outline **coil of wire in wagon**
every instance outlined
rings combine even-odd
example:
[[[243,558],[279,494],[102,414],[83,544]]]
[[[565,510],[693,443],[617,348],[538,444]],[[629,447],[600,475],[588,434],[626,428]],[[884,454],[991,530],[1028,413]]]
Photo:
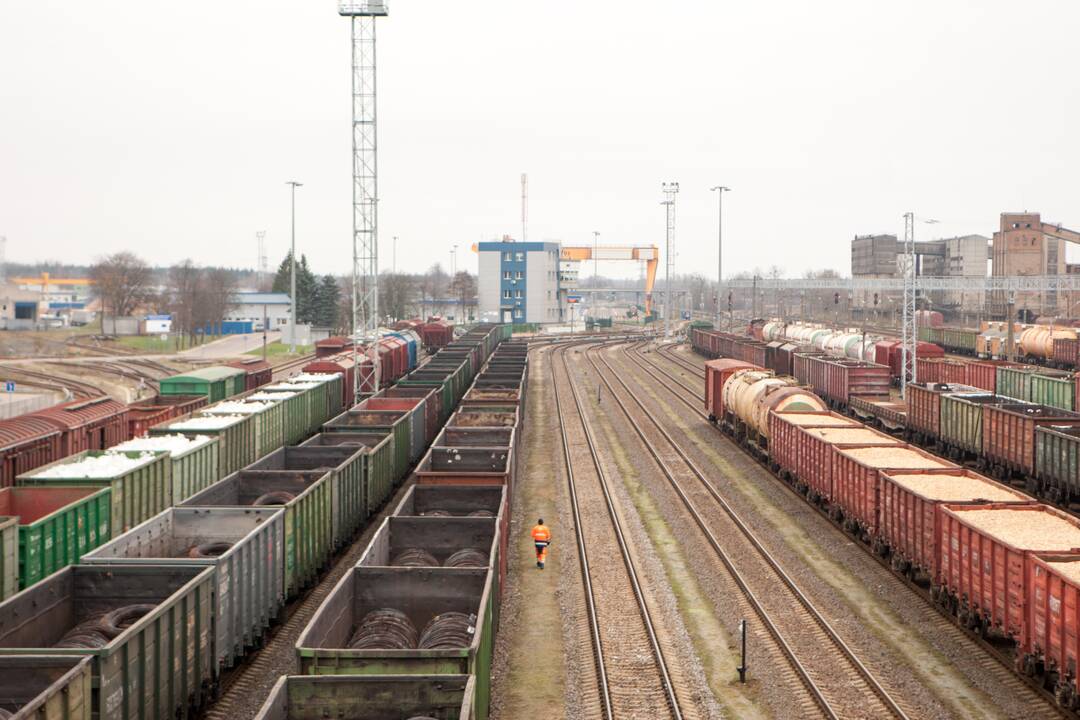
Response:
[[[476,616],[460,612],[450,611],[435,616],[426,626],[420,636],[419,649],[452,649],[468,647],[475,633]]]
[[[488,557],[486,552],[476,548],[463,548],[450,555],[444,563],[442,567],[455,568],[482,568],[488,566]]]
[[[418,639],[416,628],[404,613],[393,608],[380,608],[369,612],[364,616],[347,644],[350,649],[413,649],[417,647]]]

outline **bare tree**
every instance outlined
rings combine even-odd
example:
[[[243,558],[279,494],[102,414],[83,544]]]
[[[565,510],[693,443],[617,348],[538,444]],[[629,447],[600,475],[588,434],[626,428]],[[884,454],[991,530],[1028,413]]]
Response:
[[[421,295],[423,301],[445,299],[447,275],[444,271],[440,263],[434,263],[425,274],[421,282]],[[432,308],[434,312],[435,306],[432,302]]]
[[[395,320],[400,320],[410,315],[410,311],[417,285],[415,277],[410,275],[397,273],[385,273],[380,278],[380,309],[383,315]]]
[[[116,316],[129,316],[146,298],[152,290],[153,273],[150,267],[141,259],[132,253],[125,251],[102,258],[90,268],[90,278],[94,281],[93,292],[102,302],[102,332],[105,332],[105,320],[106,310],[110,311],[114,319],[114,333]]]
[[[237,280],[234,274],[228,270],[221,268],[215,268],[203,271],[195,306],[195,312],[197,327],[206,328],[212,328],[221,324],[235,306],[234,298],[237,285]]]
[[[168,299],[167,304],[172,314],[174,330],[182,337],[186,336],[190,339],[194,337],[196,324],[196,304],[199,294],[202,272],[189,258],[169,269],[168,273],[166,295]]]
[[[453,293],[454,299],[459,300],[462,316],[456,319],[460,322],[468,319],[469,315],[468,309],[470,305],[476,305],[477,285],[476,278],[466,271],[460,271],[450,281],[449,291]]]

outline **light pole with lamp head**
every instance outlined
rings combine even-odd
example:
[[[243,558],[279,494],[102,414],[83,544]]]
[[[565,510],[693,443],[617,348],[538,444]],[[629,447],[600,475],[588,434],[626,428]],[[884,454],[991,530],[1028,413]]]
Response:
[[[722,312],[720,299],[722,295],[722,201],[723,193],[732,190],[728,187],[724,186],[714,186],[710,190],[718,193],[718,277],[716,311],[716,326],[717,330],[721,329]]]
[[[296,250],[295,243],[295,191],[297,187],[301,187],[303,184],[295,181],[286,181],[291,189],[291,266],[290,293],[290,353],[295,354],[296,350],[295,339],[296,317],[296,261],[295,254]]]

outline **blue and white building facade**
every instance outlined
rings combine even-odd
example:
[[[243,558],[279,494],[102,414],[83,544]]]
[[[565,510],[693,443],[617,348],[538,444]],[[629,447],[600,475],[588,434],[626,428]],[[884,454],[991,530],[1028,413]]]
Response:
[[[505,239],[501,241],[479,243],[478,302],[481,317],[495,315],[499,322],[520,323],[559,323],[562,318],[559,278],[559,244],[552,242],[521,242]]]

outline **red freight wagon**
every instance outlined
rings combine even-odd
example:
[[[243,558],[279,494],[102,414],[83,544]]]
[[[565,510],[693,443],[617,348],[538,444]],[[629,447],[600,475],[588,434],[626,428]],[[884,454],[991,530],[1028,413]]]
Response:
[[[1021,364],[1004,361],[990,360],[972,360],[966,364],[967,374],[965,384],[986,390],[990,392],[996,392],[997,367],[1019,367]]]
[[[1017,505],[983,504],[984,505],[945,506],[942,511],[942,541],[939,547],[940,576],[943,590],[981,624],[1016,640],[1022,652],[1032,646],[1028,601],[1033,595],[1033,554],[1073,553],[1080,550],[1080,520],[1059,510],[1041,504]]]
[[[940,514],[946,504],[984,504],[988,502],[1016,504],[1030,504],[1035,502],[1029,496],[968,469],[955,468],[951,469],[908,471],[882,471],[880,479],[880,510],[879,541],[891,549],[893,567],[914,577],[918,574],[927,576],[934,587],[941,585],[939,556],[941,551],[943,522]]]
[[[765,343],[743,339],[733,340],[733,355],[735,358],[762,368],[768,368],[768,362]]]
[[[441,415],[441,394],[431,387],[413,386],[407,387],[391,386],[382,390],[382,397],[389,398],[412,398],[424,403],[425,424],[426,432],[426,444],[430,445],[440,430],[438,419]]]
[[[848,406],[851,396],[889,398],[891,382],[888,367],[862,361],[852,360],[819,358],[815,360],[824,365],[824,392],[820,393],[825,400],[839,406]]]
[[[850,399],[849,409],[859,418],[868,424],[880,427],[889,431],[903,432],[907,427],[907,408],[906,404],[879,397],[864,398],[864,397],[855,396]]]
[[[825,378],[824,367],[820,360],[828,358],[823,352],[810,350],[805,352],[795,352],[793,359],[793,375],[802,384],[808,386],[820,396],[824,397],[825,385]]]
[[[129,439],[128,412],[127,406],[106,396],[70,401],[31,414],[57,427],[61,432],[61,443],[60,458],[86,450],[102,450]]]
[[[1080,676],[1076,671],[1080,663],[1080,574],[1080,555],[1068,554],[1064,555],[1031,555],[1031,593],[1027,599],[1030,612],[1030,647],[1021,647],[1026,667],[1043,667],[1048,676],[1052,671],[1057,679],[1053,689],[1062,707],[1075,711],[1080,703]]]
[[[815,500],[819,498],[832,502],[836,491],[834,479],[834,451],[847,447],[902,446],[902,441],[874,430],[858,423],[855,427],[829,428],[804,428],[796,436],[796,453],[801,482],[807,487],[810,499]]]
[[[23,415],[0,421],[0,487],[9,487],[14,485],[16,476],[52,462],[61,458],[61,431],[51,424],[41,419],[26,415]]]
[[[315,343],[315,354],[316,358],[321,358],[334,356],[351,349],[353,345],[353,341],[347,337],[341,336],[333,336],[320,340]]]
[[[710,421],[715,422],[720,418],[724,417],[723,398],[722,390],[724,385],[734,372],[744,369],[762,369],[744,362],[727,358],[706,361],[705,366],[706,373],[705,380],[705,408],[708,413]]]
[[[164,396],[159,395],[152,398],[132,403],[128,406],[128,433],[131,438],[141,437],[147,434],[150,427],[193,412],[198,409],[207,405],[208,399],[207,395],[186,395]]]
[[[919,356],[916,361],[916,378],[919,383],[953,383],[962,384],[967,382],[967,363],[943,358],[931,358]]]
[[[967,385],[953,385],[942,383],[921,382],[909,383],[906,389],[906,409],[908,429],[917,435],[920,441],[939,441],[940,435],[941,394],[946,393],[962,393],[983,394],[981,390]]]
[[[429,321],[420,327],[419,330],[424,345],[429,351],[443,347],[451,342],[453,337],[453,326],[441,321]]]
[[[901,367],[903,363],[903,351],[902,342],[895,340],[878,342],[874,347],[874,359],[877,364],[888,366],[891,378],[899,378],[901,374]],[[944,350],[937,345],[929,342],[919,341],[916,345],[916,364],[920,359],[943,358]],[[921,379],[921,373],[917,373]]]
[[[273,371],[273,367],[270,363],[258,358],[249,358],[251,359],[238,360],[227,363],[227,366],[243,370],[245,373],[245,391],[253,390],[263,385],[267,385],[272,381]]]
[[[777,367],[777,373],[786,376],[794,376],[794,353],[800,349],[799,345],[792,343],[782,343],[780,347],[776,350],[776,358],[775,363]]]
[[[302,372],[316,374],[327,374],[340,373],[343,377],[342,386],[342,407],[351,408],[354,403],[354,385],[356,377],[352,352],[346,352],[338,355],[319,358],[303,366]],[[362,359],[362,364],[367,363],[366,359]]]
[[[879,519],[879,470],[914,470],[959,467],[912,446],[903,444],[895,446],[873,446],[836,448],[833,454],[833,502],[843,513],[850,526],[862,528],[871,536],[877,535]]]
[[[856,427],[859,423],[846,417],[827,411],[783,411],[769,413],[769,453],[771,461],[776,465],[781,473],[789,477],[796,479],[801,477],[798,448],[798,437],[804,428],[835,427]]]
[[[1077,366],[1078,362],[1078,351],[1080,351],[1080,342],[1075,338],[1053,338],[1052,360],[1061,367],[1073,368]]]
[[[984,459],[993,466],[997,466],[1007,473],[1014,471],[1033,477],[1035,473],[1036,426],[1047,425],[1080,426],[1080,415],[1051,407],[1027,403],[1013,403],[999,405],[987,404],[983,406],[982,425],[982,448]]]

